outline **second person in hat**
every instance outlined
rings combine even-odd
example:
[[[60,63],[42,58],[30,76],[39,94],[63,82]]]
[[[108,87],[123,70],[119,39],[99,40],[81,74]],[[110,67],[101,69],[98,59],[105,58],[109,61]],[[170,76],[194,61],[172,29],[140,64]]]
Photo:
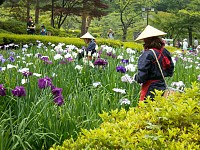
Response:
[[[80,55],[79,58],[80,60],[82,57],[86,57],[89,59],[87,60],[92,60],[92,56],[95,52],[96,54],[97,43],[96,45],[95,39],[88,31],[87,33],[80,37],[80,38],[84,40],[84,42],[88,45],[87,48],[86,47]]]

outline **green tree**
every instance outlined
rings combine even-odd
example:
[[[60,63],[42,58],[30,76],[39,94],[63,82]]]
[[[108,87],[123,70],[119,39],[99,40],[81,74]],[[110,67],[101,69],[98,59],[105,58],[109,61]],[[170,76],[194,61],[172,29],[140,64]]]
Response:
[[[139,0],[117,0],[119,1],[115,1],[115,6],[113,6],[117,9],[116,10],[119,14],[120,19],[121,23],[121,25],[123,33],[122,40],[125,41],[126,41],[127,33],[129,27],[130,27],[136,22],[141,19],[141,6],[140,2],[137,1]]]
[[[6,0],[0,0],[0,5],[2,5],[5,1]]]

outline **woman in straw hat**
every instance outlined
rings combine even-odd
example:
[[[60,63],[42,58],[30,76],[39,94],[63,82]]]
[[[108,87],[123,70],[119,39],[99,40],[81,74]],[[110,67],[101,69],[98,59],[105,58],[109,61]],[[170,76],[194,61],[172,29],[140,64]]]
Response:
[[[95,39],[88,31],[87,33],[80,37],[80,38],[84,40],[85,43],[88,44],[87,48],[84,50],[79,58],[79,59],[83,57],[86,57],[90,60],[92,60],[92,56],[96,51],[96,45],[97,47],[95,40]]]
[[[148,95],[153,100],[154,96],[153,92],[155,92],[155,89],[164,91],[166,88],[165,80],[163,78],[162,74],[163,72],[164,77],[170,77],[173,75],[174,69],[174,65],[170,55],[170,52],[164,48],[165,43],[164,42],[159,36],[161,36],[167,34],[149,25],[145,28],[145,29],[138,37],[135,41],[142,40],[144,41],[144,50],[138,61],[138,71],[134,76],[134,80],[139,83],[142,83],[142,86],[140,96],[140,101],[141,101],[145,100]],[[162,73],[161,72],[158,64],[156,60],[156,56],[158,60],[162,71]]]

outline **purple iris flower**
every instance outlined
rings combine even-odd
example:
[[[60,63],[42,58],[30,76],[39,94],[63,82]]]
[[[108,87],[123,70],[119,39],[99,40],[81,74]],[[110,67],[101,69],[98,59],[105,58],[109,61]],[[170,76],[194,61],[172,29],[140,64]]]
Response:
[[[54,103],[55,103],[59,106],[63,105],[64,103],[63,96],[61,95],[57,95],[59,96],[55,96],[54,99]]]
[[[55,89],[55,86],[52,90],[52,94],[56,96],[58,96],[62,94],[62,88],[58,88],[56,87]]]
[[[30,72],[22,72],[23,76],[28,77],[32,75],[34,73]]]
[[[2,60],[4,58],[3,55],[0,54],[0,60]]]
[[[98,54],[100,55],[104,52],[102,50],[99,50]]]
[[[48,60],[43,62],[46,64],[52,64],[52,61]]]
[[[52,80],[48,77],[44,77],[46,78],[42,78],[38,80],[38,87],[41,89],[48,88],[46,87],[51,87],[52,85]]]
[[[3,58],[1,60],[2,64],[7,60]]]
[[[4,56],[0,54],[0,61],[3,63],[7,60],[3,57]]]
[[[116,58],[117,57],[115,53],[114,55],[113,53],[112,58]]]
[[[178,61],[178,57],[175,57],[175,61]]]
[[[15,55],[15,52],[10,52],[10,55],[13,56]]]
[[[66,59],[68,62],[72,62],[73,60],[73,58],[69,57],[70,58],[66,58]]]
[[[62,64],[66,64],[68,63],[64,60],[63,60],[58,63]]]
[[[44,61],[48,61],[49,60],[48,56],[42,56],[40,59]],[[38,57],[39,57],[39,56],[38,55]]]
[[[3,84],[0,84],[0,96],[5,96],[6,94],[5,90],[6,92],[6,88],[3,87]]]
[[[13,97],[14,96],[21,97],[22,96],[26,96],[26,92],[24,87],[22,86],[16,86],[15,89],[12,90]]]
[[[126,68],[123,66],[117,66],[116,69],[117,72],[125,73],[126,72]]]
[[[112,52],[108,52],[110,53],[107,53],[107,56],[112,56]]]
[[[122,59],[121,62],[126,64],[130,62],[129,61],[128,59]]]
[[[95,59],[94,65],[103,66],[107,65],[109,63],[105,60],[101,59],[97,59],[96,61]]]
[[[9,57],[10,62],[14,62],[15,60],[16,59],[12,56]]]
[[[37,55],[39,59],[40,58],[42,57],[42,54],[39,54]]]

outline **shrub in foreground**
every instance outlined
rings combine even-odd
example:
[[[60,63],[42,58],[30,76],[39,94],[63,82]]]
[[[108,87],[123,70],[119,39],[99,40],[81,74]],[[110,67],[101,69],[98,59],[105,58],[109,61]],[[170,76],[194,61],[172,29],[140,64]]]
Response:
[[[99,116],[102,118],[103,122],[99,128],[92,130],[87,130],[83,129],[79,136],[76,140],[73,139],[65,140],[61,146],[54,145],[50,150],[81,149],[156,149],[183,150],[200,149],[200,89],[198,83],[193,83],[192,88],[186,89],[184,94],[177,93],[167,98],[161,97],[161,92],[158,91],[154,102],[148,100],[148,103],[139,103],[140,107],[136,108],[132,108],[128,111],[123,109],[119,110],[113,110],[109,113],[105,112]]]

